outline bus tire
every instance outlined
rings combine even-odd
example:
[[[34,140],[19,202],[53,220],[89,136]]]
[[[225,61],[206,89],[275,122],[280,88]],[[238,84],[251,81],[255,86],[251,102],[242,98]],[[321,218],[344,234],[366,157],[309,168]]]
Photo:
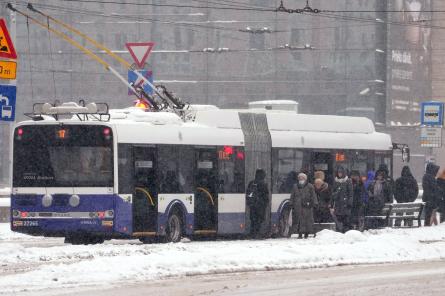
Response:
[[[167,223],[166,230],[166,234],[163,238],[163,242],[167,243],[170,242],[176,243],[181,241],[183,232],[183,224],[181,212],[178,210],[174,210],[169,216]]]
[[[288,238],[291,236],[292,232],[292,221],[291,208],[287,205],[283,210],[280,216],[278,224],[278,232],[277,236],[283,238]]]

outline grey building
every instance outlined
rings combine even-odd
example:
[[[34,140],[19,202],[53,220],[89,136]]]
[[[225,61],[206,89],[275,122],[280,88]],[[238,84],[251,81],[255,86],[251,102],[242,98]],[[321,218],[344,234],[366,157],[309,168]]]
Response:
[[[130,61],[131,57],[124,46],[126,42],[154,41],[156,45],[145,67],[153,71],[155,82],[164,84],[186,101],[199,104],[214,104],[220,107],[246,107],[249,101],[271,99],[291,99],[299,102],[299,112],[306,113],[367,116],[382,126],[390,123],[393,92],[388,90],[389,76],[393,64],[388,52],[392,45],[387,41],[392,31],[387,22],[391,16],[385,10],[401,1],[363,0],[309,0],[310,7],[331,11],[317,14],[306,14],[260,11],[279,7],[280,1],[257,0],[221,1],[188,1],[144,0],[132,1],[120,0],[113,4],[74,2],[55,0],[35,1],[37,7],[86,33]],[[15,26],[16,38],[15,44],[19,54],[18,95],[18,120],[23,119],[22,113],[30,110],[35,102],[60,100],[64,101],[84,99],[88,101],[106,101],[113,107],[124,107],[132,104],[132,100],[123,84],[100,65],[64,41],[20,16],[16,16],[16,21],[11,20],[9,12],[2,7],[0,11],[11,26]],[[67,33],[71,37],[90,48],[126,76],[127,70],[101,52],[91,47],[82,39]],[[9,124],[0,123],[1,150],[8,149]],[[6,181],[8,177],[8,158],[4,152],[0,158],[0,180]],[[286,0],[283,4],[289,8],[304,8],[306,0]],[[347,13],[343,11],[363,11],[359,13]],[[50,22],[50,26],[61,28]],[[407,4],[417,1],[406,0]]]

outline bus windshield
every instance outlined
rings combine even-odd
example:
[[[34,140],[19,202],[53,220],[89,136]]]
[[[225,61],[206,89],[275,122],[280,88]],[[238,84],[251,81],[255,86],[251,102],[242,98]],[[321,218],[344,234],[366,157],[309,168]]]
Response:
[[[37,126],[21,126],[16,129],[14,135],[13,162],[13,187],[113,187],[113,150],[111,129],[103,126],[71,125],[61,125]]]

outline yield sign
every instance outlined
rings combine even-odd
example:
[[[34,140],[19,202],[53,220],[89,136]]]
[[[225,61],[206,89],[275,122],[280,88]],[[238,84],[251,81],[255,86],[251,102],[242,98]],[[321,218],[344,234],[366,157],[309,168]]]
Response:
[[[4,19],[0,19],[0,57],[14,59],[18,58],[14,47],[7,29]]]
[[[126,43],[126,47],[127,47],[136,64],[139,68],[143,68],[146,61],[155,44],[153,43],[155,42],[147,42],[145,43]]]

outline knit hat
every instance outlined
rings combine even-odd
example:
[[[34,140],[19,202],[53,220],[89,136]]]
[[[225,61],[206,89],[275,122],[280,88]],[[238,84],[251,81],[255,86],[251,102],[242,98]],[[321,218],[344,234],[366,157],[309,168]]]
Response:
[[[314,174],[314,178],[317,179],[321,179],[323,182],[325,179],[325,173],[322,171],[316,171]]]
[[[299,173],[298,175],[298,179],[303,178],[301,179],[307,180],[307,175],[304,173]]]

